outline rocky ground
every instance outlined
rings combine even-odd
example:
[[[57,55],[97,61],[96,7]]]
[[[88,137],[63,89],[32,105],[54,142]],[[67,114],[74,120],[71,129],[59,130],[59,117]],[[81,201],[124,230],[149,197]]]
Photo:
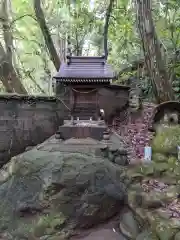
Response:
[[[69,151],[60,151],[60,142],[52,137],[42,144],[34,148],[30,149],[26,152],[13,158],[0,172],[0,197],[1,201],[0,210],[0,237],[4,240],[23,240],[27,239],[32,240],[45,240],[78,239],[91,240],[96,239],[111,240],[176,240],[180,239],[180,204],[179,197],[180,165],[177,159],[176,148],[180,141],[180,127],[165,127],[154,139],[152,144],[153,150],[153,162],[146,164],[123,166],[125,164],[118,164],[110,158],[96,155],[97,151],[80,153]],[[125,163],[123,157],[121,162]]]

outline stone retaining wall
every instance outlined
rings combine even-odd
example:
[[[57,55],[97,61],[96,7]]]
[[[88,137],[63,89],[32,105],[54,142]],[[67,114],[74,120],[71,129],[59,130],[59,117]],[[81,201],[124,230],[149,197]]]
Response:
[[[6,95],[0,95],[0,166],[7,162],[11,157],[24,151],[27,146],[32,146],[38,144],[42,142],[47,138],[54,134],[58,126],[62,124],[63,114],[63,108],[62,104],[57,101],[55,97],[39,96],[33,96],[15,95],[10,94]]]

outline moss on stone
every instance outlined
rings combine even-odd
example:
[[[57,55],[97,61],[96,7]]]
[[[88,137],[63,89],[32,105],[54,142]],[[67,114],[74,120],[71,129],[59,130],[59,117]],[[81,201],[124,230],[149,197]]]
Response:
[[[168,157],[161,153],[153,153],[152,160],[155,162],[167,162],[168,161]]]
[[[145,164],[141,164],[132,168],[127,171],[127,173],[131,178],[132,180],[141,179],[145,177],[159,177],[167,171],[169,171],[169,167],[170,169],[168,162],[150,162],[152,163]]]
[[[157,235],[160,240],[168,240],[173,239],[173,238],[178,231],[179,227],[180,227],[179,224],[180,224],[179,221],[174,222],[173,220],[165,219],[161,217],[153,211],[148,211],[147,214],[147,219],[154,233],[155,231]]]
[[[178,126],[170,126],[172,127],[162,129],[161,131],[157,133],[157,134],[153,140],[152,144],[153,152],[158,153],[166,154],[170,155],[173,154],[173,155],[177,153],[177,146],[180,145],[180,127]]]
[[[180,232],[176,233],[176,234],[174,238],[174,240],[180,240]]]
[[[146,230],[142,232],[137,236],[136,240],[159,240],[157,236],[149,229]]]
[[[159,131],[154,139],[152,144],[153,152],[152,161],[148,163],[142,163],[133,167],[132,166],[126,171],[132,180],[132,184],[128,189],[128,205],[142,221],[141,226],[144,226],[145,231],[140,233],[136,238],[136,240],[150,240],[154,239],[163,240],[176,240],[180,239],[179,228],[180,230],[180,222],[178,218],[172,216],[172,212],[168,210],[167,206],[175,201],[179,192],[180,174],[180,162],[177,157],[177,146],[180,145],[180,127],[175,126]]]
[[[57,214],[58,213],[54,214],[52,213],[41,217],[34,228],[33,232],[36,237],[38,237],[42,236],[46,234],[52,234],[61,229],[64,224],[65,224],[66,220],[65,216],[61,213]]]

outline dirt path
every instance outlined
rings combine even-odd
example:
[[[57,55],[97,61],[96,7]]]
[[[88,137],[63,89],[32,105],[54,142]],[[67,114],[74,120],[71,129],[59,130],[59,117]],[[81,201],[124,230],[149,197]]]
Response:
[[[78,232],[76,236],[72,237],[71,240],[125,240],[125,239],[118,231],[119,220],[119,216],[117,216],[108,222],[104,224],[99,225],[98,227],[87,230],[81,231]]]
[[[117,232],[113,232],[113,230],[109,229],[98,229],[100,230],[96,230],[92,232],[88,235],[84,237],[75,238],[73,239],[86,240],[124,240]]]

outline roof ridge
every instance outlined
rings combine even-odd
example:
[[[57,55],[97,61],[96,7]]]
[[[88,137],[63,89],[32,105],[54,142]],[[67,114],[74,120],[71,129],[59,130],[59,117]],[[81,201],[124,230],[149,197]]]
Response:
[[[105,56],[104,55],[100,56],[71,56],[67,55],[66,58],[79,59],[84,59],[82,58],[87,59],[95,58],[98,59],[105,59]]]

